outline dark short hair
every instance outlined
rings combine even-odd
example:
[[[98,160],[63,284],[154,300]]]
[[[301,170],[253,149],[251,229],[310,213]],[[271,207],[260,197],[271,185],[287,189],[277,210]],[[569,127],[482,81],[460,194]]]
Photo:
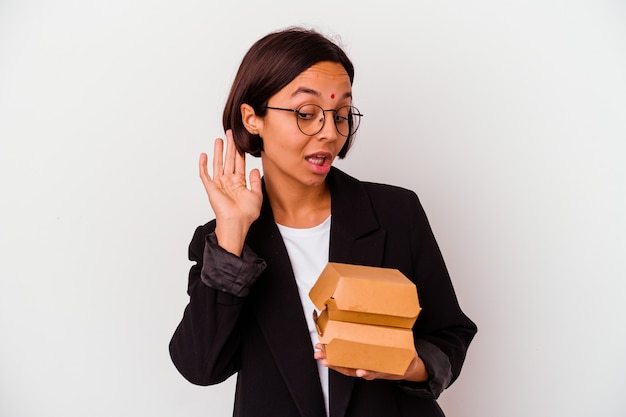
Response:
[[[267,35],[255,42],[243,58],[232,85],[223,113],[223,124],[224,130],[232,129],[238,151],[242,154],[246,152],[259,157],[263,148],[261,136],[248,133],[243,124],[241,110],[241,105],[245,103],[251,106],[257,115],[263,117],[267,111],[266,107],[269,99],[311,66],[320,62],[333,62],[341,64],[345,69],[352,85],[354,77],[354,66],[341,47],[317,31],[296,27],[291,27]],[[352,135],[349,135],[345,144],[338,154],[339,158],[344,158],[352,143]]]

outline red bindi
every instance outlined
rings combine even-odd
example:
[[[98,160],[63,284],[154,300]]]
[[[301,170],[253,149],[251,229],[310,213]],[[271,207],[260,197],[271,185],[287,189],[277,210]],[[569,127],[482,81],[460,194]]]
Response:
[[[331,99],[334,99],[335,98],[335,94],[333,92],[330,96]]]

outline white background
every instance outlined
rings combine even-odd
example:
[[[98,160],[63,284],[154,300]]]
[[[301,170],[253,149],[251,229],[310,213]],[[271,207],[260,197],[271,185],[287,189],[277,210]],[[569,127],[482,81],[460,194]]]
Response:
[[[212,150],[212,140],[221,134],[221,111],[235,71],[248,46],[268,31],[301,23],[337,38],[356,64],[355,103],[365,115],[355,149],[337,165],[358,178],[406,186],[419,194],[449,266],[461,305],[480,328],[459,381],[440,397],[448,417],[626,416],[624,373],[626,369],[626,224],[626,4],[620,0],[442,1],[195,1],[191,0],[57,1],[0,0],[0,417],[149,416],[228,416],[232,409],[233,378],[216,387],[196,387],[183,380],[170,362],[167,345],[186,304],[187,246],[196,226],[213,218],[196,170],[198,153]]]

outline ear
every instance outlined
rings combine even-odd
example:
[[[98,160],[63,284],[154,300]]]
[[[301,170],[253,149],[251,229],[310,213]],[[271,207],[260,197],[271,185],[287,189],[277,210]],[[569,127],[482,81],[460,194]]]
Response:
[[[263,119],[257,116],[251,105],[245,104],[241,104],[240,109],[242,117],[242,122],[245,128],[250,134],[255,135],[259,135],[262,130],[263,126]]]

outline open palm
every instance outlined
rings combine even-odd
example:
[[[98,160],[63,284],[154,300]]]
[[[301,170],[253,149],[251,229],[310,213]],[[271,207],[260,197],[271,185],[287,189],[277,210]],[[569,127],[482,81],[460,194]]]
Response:
[[[206,154],[201,154],[199,164],[201,179],[216,217],[216,233],[220,246],[238,255],[240,254],[244,239],[250,226],[259,216],[262,202],[262,191],[260,173],[258,169],[254,169],[250,172],[249,181],[249,189],[246,180],[245,156],[238,153],[235,148],[232,131],[228,130],[226,134],[227,138],[226,150],[224,156],[224,141],[220,139],[215,139],[213,161],[213,177],[209,175],[207,165],[208,158]]]

